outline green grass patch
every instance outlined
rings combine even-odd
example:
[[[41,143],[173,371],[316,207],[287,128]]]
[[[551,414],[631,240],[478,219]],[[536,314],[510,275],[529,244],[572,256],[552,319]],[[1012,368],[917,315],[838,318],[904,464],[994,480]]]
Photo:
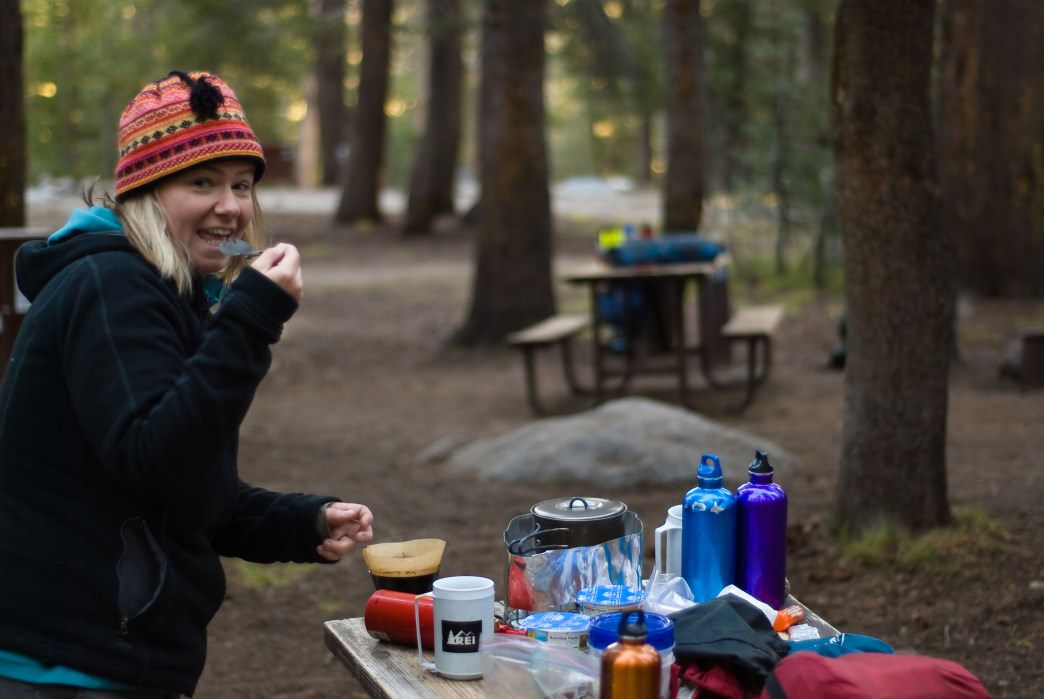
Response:
[[[308,574],[312,566],[308,564],[282,563],[276,564],[261,564],[238,560],[234,560],[234,571],[237,580],[247,587],[257,589],[273,589],[284,588]]]
[[[337,618],[347,612],[349,606],[345,603],[340,601],[330,600],[325,600],[320,604],[320,608],[326,618]]]
[[[579,314],[583,315],[589,313],[590,309],[590,305],[587,297],[578,295],[570,296],[561,295],[557,300],[557,309],[558,313],[567,314]]]
[[[895,524],[883,523],[869,528],[854,536],[841,535],[841,551],[845,558],[868,567],[896,566],[930,571],[945,575],[958,575],[975,567],[976,560],[984,553],[995,553],[1003,549],[1006,535],[1002,527],[982,510],[975,508],[955,508],[953,524],[917,534],[913,534]]]
[[[772,257],[746,257],[734,262],[730,286],[731,297],[738,303],[763,303],[768,302],[780,304],[789,312],[797,312],[814,302],[830,299],[840,300],[843,295],[843,275],[839,268],[827,267],[824,272],[824,286],[822,290],[816,288],[810,269],[800,265],[791,265],[781,274],[776,272]]]
[[[975,324],[974,321],[970,322],[964,322],[957,320],[957,330],[960,342],[973,345],[998,345],[1007,342],[1010,338],[1005,336],[997,330]]]
[[[1019,316],[1017,323],[1018,326],[1022,328],[1028,328],[1032,327],[1036,328],[1040,328],[1044,327],[1044,311],[1038,311]]]
[[[310,243],[300,246],[300,254],[305,258],[324,258],[332,256],[336,252],[336,248],[331,243],[318,242]]]

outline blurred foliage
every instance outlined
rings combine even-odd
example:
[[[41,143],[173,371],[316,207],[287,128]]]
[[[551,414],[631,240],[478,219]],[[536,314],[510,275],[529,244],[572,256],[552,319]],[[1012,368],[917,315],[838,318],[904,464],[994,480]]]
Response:
[[[252,125],[266,145],[277,145],[293,138],[301,107],[299,84],[310,62],[306,0],[226,0],[218,4],[200,0],[114,2],[110,0],[22,0],[26,32],[25,74],[31,181],[45,175],[83,178],[112,173],[116,158],[116,129],[120,112],[142,86],[175,70],[206,70],[216,72],[232,86],[246,107]]]
[[[26,34],[26,88],[31,182],[46,176],[109,177],[115,162],[115,133],[119,112],[144,84],[175,70],[214,70],[234,87],[263,143],[270,147],[296,147],[306,110],[305,89],[312,62],[310,0],[49,0],[22,0]],[[741,135],[734,154],[738,164],[727,193],[740,211],[764,210],[769,219],[780,194],[773,191],[772,168],[781,166],[800,256],[806,256],[832,176],[827,97],[830,34],[836,0],[772,0],[744,5],[749,0],[701,0],[704,27],[710,183],[721,182],[712,170],[720,165],[725,129],[733,119]],[[660,54],[660,14],[664,0],[553,0],[547,43],[547,125],[553,179],[590,174],[633,177],[637,171],[642,124],[652,123],[652,175],[662,174],[663,69]],[[394,17],[385,184],[405,187],[423,122],[426,89],[427,35],[425,0],[396,0]],[[461,164],[464,171],[473,170],[480,1],[463,3],[468,29],[465,41],[466,80]],[[354,103],[358,82],[362,0],[347,0],[346,92],[349,109]],[[737,38],[737,11],[747,8],[750,28]],[[734,48],[742,38],[746,62],[737,65]],[[743,105],[738,117],[729,105]]]
[[[639,132],[644,112],[655,114],[663,102],[659,15],[660,0],[558,0],[559,11],[552,13],[547,43],[550,56],[548,95],[553,175],[558,178],[595,173],[606,176],[634,174],[639,144]]]

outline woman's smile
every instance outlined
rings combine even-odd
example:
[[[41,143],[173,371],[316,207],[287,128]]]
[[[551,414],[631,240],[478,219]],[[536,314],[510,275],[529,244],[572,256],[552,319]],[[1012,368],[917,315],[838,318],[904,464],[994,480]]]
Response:
[[[227,160],[210,162],[179,173],[163,181],[157,188],[157,197],[168,219],[168,234],[186,249],[193,268],[206,273],[219,272],[228,263],[228,257],[217,248],[221,243],[240,238],[253,218],[254,211],[252,195],[255,171],[254,163],[246,160]]]

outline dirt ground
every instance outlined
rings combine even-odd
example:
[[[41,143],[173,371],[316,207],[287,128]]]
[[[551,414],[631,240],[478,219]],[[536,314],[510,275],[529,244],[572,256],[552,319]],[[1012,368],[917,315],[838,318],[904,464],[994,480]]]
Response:
[[[524,399],[521,360],[506,348],[467,350],[447,346],[447,339],[465,316],[470,285],[471,233],[449,228],[426,240],[403,240],[389,227],[332,230],[326,216],[270,215],[276,238],[298,244],[305,258],[305,301],[275,349],[273,364],[241,432],[241,472],[247,480],[273,489],[335,494],[373,508],[378,542],[437,536],[449,541],[440,574],[481,574],[503,584],[505,560],[502,532],[508,520],[540,500],[563,495],[586,494],[621,499],[640,515],[648,531],[662,523],[667,507],[681,500],[687,484],[617,490],[593,484],[509,485],[451,476],[415,457],[441,438],[466,440],[502,434],[533,421]],[[988,522],[944,551],[944,560],[871,565],[843,559],[828,529],[840,450],[843,375],[821,368],[836,339],[837,300],[790,311],[777,340],[773,375],[744,416],[727,413],[715,396],[705,393],[708,417],[779,444],[801,462],[782,482],[791,499],[788,574],[794,594],[841,630],[880,637],[899,650],[952,659],[979,675],[994,697],[1044,697],[1044,557],[1038,540],[1044,524],[1041,441],[1044,436],[1044,391],[1028,392],[996,377],[1005,345],[1022,327],[1044,324],[1040,303],[979,301],[963,303],[960,330],[961,363],[952,372],[948,449],[950,501],[954,507],[988,515]],[[373,587],[359,555],[333,566],[254,566],[226,560],[229,581],[227,601],[211,625],[209,659],[196,696],[205,698],[365,696],[357,683],[323,645],[322,622],[329,619],[360,616]],[[559,244],[557,265],[583,261],[590,253],[590,242],[576,239]],[[675,402],[666,385],[637,383],[643,395]],[[545,365],[549,399],[560,383],[556,365]],[[559,288],[559,305],[582,303],[575,289]]]

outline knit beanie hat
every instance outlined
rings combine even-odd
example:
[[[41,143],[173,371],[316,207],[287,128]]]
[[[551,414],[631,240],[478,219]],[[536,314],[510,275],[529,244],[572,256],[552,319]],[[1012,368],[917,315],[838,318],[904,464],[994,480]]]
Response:
[[[119,121],[118,138],[119,160],[116,169],[115,195],[118,202],[134,191],[152,184],[162,178],[207,161],[224,158],[246,158],[255,162],[257,180],[264,174],[265,164],[261,145],[247,121],[242,106],[229,86],[218,77],[209,73],[172,71],[165,79],[147,84],[124,110]]]

